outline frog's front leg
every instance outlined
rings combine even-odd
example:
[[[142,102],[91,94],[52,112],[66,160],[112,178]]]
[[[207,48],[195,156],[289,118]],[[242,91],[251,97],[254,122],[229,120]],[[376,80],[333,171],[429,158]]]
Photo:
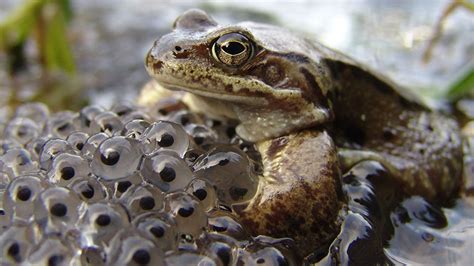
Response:
[[[274,237],[292,237],[295,241],[300,255],[305,256],[313,252],[319,247],[326,245],[336,236],[340,228],[339,212],[346,202],[341,190],[340,179],[340,174],[336,148],[332,140],[325,131],[306,130],[301,132],[257,143],[258,149],[261,153],[264,171],[259,184],[259,190],[255,198],[246,206],[237,209],[242,223],[255,235],[268,235]]]

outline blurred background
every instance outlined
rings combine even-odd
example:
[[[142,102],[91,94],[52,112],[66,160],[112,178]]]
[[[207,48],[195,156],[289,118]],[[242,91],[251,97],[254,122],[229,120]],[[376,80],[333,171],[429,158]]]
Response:
[[[276,0],[230,1],[112,0],[91,1],[69,0],[0,0],[0,113],[7,116],[9,107],[28,101],[41,101],[46,103],[54,110],[70,109],[75,110],[87,104],[98,104],[108,106],[119,100],[133,101],[148,77],[143,65],[144,56],[156,38],[169,31],[175,18],[186,9],[199,7],[209,13],[220,23],[225,24],[245,20],[259,21],[284,26],[341,51],[361,61],[386,74],[396,81],[415,90],[426,97],[456,99],[472,92],[474,85],[474,4],[468,1],[434,0],[419,1],[405,0],[357,0],[353,1],[333,0],[312,1],[306,0],[282,1]],[[469,101],[468,108],[474,109],[473,101]]]

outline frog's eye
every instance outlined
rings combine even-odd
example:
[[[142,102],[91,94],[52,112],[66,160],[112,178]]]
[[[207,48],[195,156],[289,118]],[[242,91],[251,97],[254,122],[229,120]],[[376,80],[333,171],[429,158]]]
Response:
[[[217,39],[212,48],[212,54],[214,59],[227,65],[236,67],[241,65],[247,61],[251,56],[253,52],[253,47],[249,39],[243,35],[238,33],[230,33],[224,35]]]

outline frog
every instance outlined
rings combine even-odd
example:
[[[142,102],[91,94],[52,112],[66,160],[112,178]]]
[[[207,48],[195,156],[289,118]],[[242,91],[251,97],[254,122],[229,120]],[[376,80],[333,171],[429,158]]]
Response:
[[[241,221],[253,234],[293,238],[302,256],[307,256],[322,247],[327,247],[337,234],[342,222],[342,215],[346,207],[346,199],[341,189],[341,175],[359,163],[369,160],[377,161],[385,167],[404,193],[421,196],[433,202],[446,202],[457,194],[462,184],[462,143],[457,122],[448,116],[431,109],[417,96],[374,70],[337,51],[281,27],[253,22],[244,22],[222,26],[202,10],[192,9],[185,12],[175,20],[172,31],[156,40],[144,59],[148,74],[157,82],[156,89],[185,92],[184,100],[192,110],[214,116],[238,121],[236,132],[243,139],[254,143],[261,155],[263,167],[256,196],[248,203],[234,208]]]

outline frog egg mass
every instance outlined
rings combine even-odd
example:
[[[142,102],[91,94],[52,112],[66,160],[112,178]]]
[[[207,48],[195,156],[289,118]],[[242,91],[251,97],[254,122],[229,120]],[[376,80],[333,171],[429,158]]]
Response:
[[[139,265],[182,265],[188,263],[208,262],[213,265],[230,265],[249,261],[264,256],[269,261],[278,261],[285,251],[266,251],[268,247],[250,234],[239,222],[238,216],[232,210],[235,203],[248,202],[256,193],[259,183],[254,169],[261,168],[250,144],[244,145],[242,140],[230,139],[226,134],[226,124],[190,112],[182,108],[158,115],[145,108],[123,104],[107,109],[96,106],[88,106],[76,113],[70,112],[51,113],[45,105],[38,103],[20,105],[9,121],[1,121],[6,124],[2,135],[3,146],[0,163],[0,194],[2,198],[0,222],[1,262],[7,264],[26,263],[104,265],[128,264]]]

